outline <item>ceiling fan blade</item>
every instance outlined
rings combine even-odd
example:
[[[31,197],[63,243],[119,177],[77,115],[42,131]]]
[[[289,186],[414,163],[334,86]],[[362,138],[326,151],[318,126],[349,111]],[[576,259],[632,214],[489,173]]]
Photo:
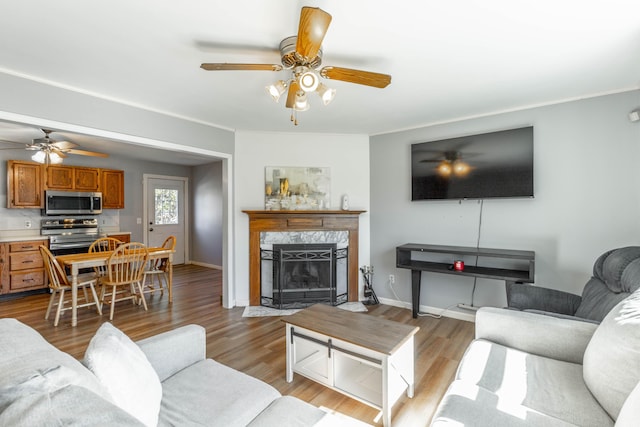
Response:
[[[50,144],[51,146],[56,148],[59,150],[66,150],[74,148],[78,146],[78,145],[72,142],[68,141],[57,141]]]
[[[95,152],[83,150],[73,149],[68,149],[70,150],[65,150],[66,153],[71,154],[81,155],[88,156],[97,157],[101,157],[105,158],[110,156],[109,155],[104,153]]]
[[[59,149],[52,145],[51,148],[51,152],[57,154],[59,157],[64,158],[68,157],[67,154]]]
[[[307,7],[303,7],[301,11],[296,46],[296,52],[308,61],[316,57],[320,48],[332,18],[331,15],[319,8]]]
[[[328,66],[322,68],[320,71],[321,76],[325,78],[344,81],[364,85],[380,88],[384,88],[389,85],[391,81],[391,77],[390,75],[352,69]]]
[[[292,81],[289,87],[286,104],[286,108],[293,108],[295,104],[295,100],[297,92],[300,90],[299,85],[297,81]]]
[[[281,65],[273,64],[249,64],[227,63],[201,63],[201,68],[208,71],[235,70],[241,70],[264,71],[281,71],[283,67]]]

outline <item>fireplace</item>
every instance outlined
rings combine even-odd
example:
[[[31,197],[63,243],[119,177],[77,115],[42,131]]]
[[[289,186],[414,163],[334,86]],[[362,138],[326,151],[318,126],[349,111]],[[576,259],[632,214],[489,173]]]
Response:
[[[339,232],[346,233],[348,252],[348,276],[347,285],[348,301],[358,301],[359,297],[358,243],[359,239],[359,215],[365,212],[360,210],[347,210],[334,211],[326,210],[304,211],[282,211],[242,210],[249,216],[249,303],[252,307],[261,305],[261,281],[265,267],[261,260],[261,241],[266,233],[277,233],[290,232],[294,233]],[[321,241],[314,240],[310,243],[321,243]],[[273,242],[275,245],[283,242]]]
[[[317,303],[336,305],[346,302],[348,298],[348,247],[338,248],[337,243],[305,243],[303,244],[274,244],[271,249],[261,249],[262,276],[261,285],[261,305],[280,309],[295,308],[302,308]]]

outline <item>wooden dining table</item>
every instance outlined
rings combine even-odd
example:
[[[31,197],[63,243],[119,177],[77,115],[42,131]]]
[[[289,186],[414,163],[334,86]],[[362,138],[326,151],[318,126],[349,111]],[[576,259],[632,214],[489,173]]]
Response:
[[[68,268],[71,274],[72,310],[72,316],[71,327],[77,326],[77,312],[78,276],[81,269],[104,266],[107,266],[107,261],[112,252],[107,251],[103,252],[81,253],[55,256],[57,260],[63,268]],[[175,250],[159,247],[148,247],[149,257],[147,259],[152,260],[164,258],[168,259],[167,265],[168,279],[168,294],[169,302],[172,303],[172,263]]]

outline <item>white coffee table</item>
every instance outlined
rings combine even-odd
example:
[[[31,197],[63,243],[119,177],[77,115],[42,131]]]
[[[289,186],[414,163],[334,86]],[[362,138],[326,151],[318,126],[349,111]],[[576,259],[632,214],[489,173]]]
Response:
[[[414,393],[414,337],[419,327],[379,318],[361,313],[355,313],[322,304],[317,304],[281,320],[286,323],[286,381],[291,383],[295,372],[382,411],[383,426],[391,426],[391,408],[404,392],[411,398]]]

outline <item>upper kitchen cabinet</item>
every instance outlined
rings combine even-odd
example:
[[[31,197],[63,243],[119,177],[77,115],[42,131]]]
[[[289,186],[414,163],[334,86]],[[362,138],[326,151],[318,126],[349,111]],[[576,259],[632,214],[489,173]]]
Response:
[[[43,166],[38,163],[8,160],[7,163],[7,186],[7,208],[43,208]]]
[[[101,177],[101,186],[103,209],[124,209],[124,171],[118,170],[100,169]]]
[[[44,165],[34,162],[15,160],[8,160],[7,165],[7,208],[28,208],[39,209],[44,208],[44,190],[102,192],[103,209],[124,209],[124,171],[86,167],[79,167],[64,165]]]
[[[98,168],[77,167],[72,166],[52,165],[46,166],[46,174],[47,178],[46,185],[46,189],[85,191],[98,191],[100,184],[99,178],[100,174]]]

